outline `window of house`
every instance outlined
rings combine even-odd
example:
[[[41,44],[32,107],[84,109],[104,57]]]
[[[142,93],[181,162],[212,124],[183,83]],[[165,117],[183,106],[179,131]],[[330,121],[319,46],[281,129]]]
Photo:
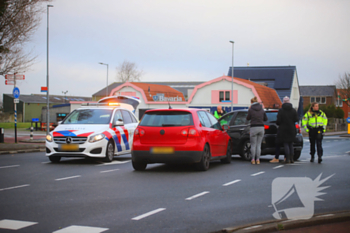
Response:
[[[316,102],[320,104],[326,104],[326,97],[317,96],[315,97],[310,97],[310,102],[313,103],[311,102]]]
[[[228,100],[229,102],[230,98],[230,91],[225,91],[225,100]]]
[[[219,100],[221,103],[224,99],[224,93],[225,92],[221,91],[219,93]]]

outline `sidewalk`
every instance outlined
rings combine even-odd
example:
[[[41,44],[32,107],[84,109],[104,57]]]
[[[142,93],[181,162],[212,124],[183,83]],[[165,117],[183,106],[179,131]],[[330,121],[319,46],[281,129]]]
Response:
[[[306,220],[275,220],[257,223],[235,227],[222,229],[223,230],[216,232],[239,233],[253,233],[276,232],[301,233],[331,233],[335,232],[340,233],[348,233],[350,228],[350,211],[342,211],[333,213],[319,214],[314,216],[310,219]]]
[[[6,143],[0,143],[0,154],[10,154],[19,153],[40,152],[45,151],[45,142],[46,132],[44,131],[33,131],[33,140],[30,139],[30,130],[25,129],[23,128],[19,128],[21,129],[17,129],[17,143],[15,143],[14,133],[15,135],[14,129],[5,129],[4,132],[4,142]]]

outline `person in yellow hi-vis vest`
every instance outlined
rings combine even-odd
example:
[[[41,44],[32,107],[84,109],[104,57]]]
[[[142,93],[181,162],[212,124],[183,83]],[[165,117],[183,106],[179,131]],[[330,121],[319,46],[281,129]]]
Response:
[[[310,152],[311,158],[310,162],[314,162],[315,148],[315,143],[317,146],[318,163],[319,163],[323,162],[322,161],[323,150],[322,145],[323,134],[326,132],[326,128],[328,121],[326,114],[323,111],[319,110],[319,104],[315,102],[311,104],[311,106],[309,110],[304,116],[302,120],[302,124],[307,132],[309,133],[310,148]]]

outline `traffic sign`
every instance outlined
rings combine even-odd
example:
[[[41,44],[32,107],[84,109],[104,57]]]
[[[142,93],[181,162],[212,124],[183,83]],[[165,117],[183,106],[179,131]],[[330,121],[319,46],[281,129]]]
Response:
[[[12,74],[6,74],[5,77],[5,79],[10,80],[14,80],[15,77],[16,79],[17,80],[25,80],[25,75],[17,74],[16,75]]]
[[[19,99],[17,98],[15,99],[14,100],[15,105],[17,103],[19,103]]]
[[[47,92],[47,87],[41,87],[41,92]]]
[[[14,85],[14,81],[10,80],[5,80],[5,85]]]
[[[14,98],[17,98],[15,99],[19,98],[20,94],[20,91],[18,87],[15,87],[13,90],[13,94]]]
[[[350,117],[347,118],[347,123],[350,123]]]

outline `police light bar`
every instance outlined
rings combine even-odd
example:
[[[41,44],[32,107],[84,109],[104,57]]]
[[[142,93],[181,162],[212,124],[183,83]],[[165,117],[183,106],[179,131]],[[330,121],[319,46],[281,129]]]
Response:
[[[113,103],[111,102],[107,104],[110,106],[120,106],[120,104],[118,103]]]

